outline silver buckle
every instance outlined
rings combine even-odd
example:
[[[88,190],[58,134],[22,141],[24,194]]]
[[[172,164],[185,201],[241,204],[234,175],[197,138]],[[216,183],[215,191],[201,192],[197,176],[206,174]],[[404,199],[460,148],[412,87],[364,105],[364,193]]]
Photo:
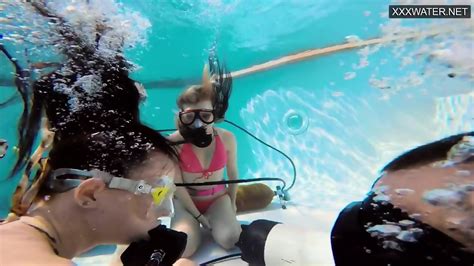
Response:
[[[135,190],[135,194],[146,194],[151,192],[152,186],[148,184],[143,180],[139,180],[137,184]]]

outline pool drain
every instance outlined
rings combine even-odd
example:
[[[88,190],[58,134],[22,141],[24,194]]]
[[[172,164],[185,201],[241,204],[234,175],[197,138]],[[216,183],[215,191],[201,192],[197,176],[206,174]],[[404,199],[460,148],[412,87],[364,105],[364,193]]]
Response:
[[[302,112],[294,110],[289,110],[284,116],[283,120],[287,130],[288,130],[290,134],[297,135],[304,133],[307,130],[308,126],[308,118],[304,112]]]

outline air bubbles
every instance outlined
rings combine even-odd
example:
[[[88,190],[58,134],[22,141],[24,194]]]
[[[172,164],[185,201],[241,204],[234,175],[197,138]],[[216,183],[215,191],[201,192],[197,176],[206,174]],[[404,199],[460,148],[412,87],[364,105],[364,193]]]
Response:
[[[344,75],[344,79],[347,80],[348,80],[352,79],[356,77],[356,73],[354,72],[346,72]]]

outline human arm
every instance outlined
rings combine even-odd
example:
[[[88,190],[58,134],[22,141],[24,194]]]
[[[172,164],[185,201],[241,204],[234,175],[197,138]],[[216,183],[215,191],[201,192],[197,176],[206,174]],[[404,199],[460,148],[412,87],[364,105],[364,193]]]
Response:
[[[227,164],[227,174],[229,180],[238,180],[237,154],[237,145],[235,137],[231,132],[226,132],[227,153],[228,157]],[[236,210],[236,202],[237,190],[238,184],[229,184],[227,190],[231,200],[235,212]]]
[[[187,187],[177,186],[175,194],[176,197],[181,203],[187,212],[188,212],[200,223],[206,228],[210,229],[211,227],[209,222],[205,216],[198,210],[186,188]],[[181,170],[178,163],[174,161],[173,168],[170,172],[169,176],[173,177],[175,184],[179,184],[184,183]]]

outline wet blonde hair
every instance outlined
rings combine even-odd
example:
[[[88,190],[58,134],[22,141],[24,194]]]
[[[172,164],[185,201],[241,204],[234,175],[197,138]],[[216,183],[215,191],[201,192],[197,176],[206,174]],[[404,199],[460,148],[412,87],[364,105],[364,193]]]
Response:
[[[179,96],[177,100],[177,104],[180,109],[184,109],[184,105],[195,104],[201,101],[208,100],[213,101],[215,96],[213,84],[213,76],[210,76],[207,63],[204,67],[202,78],[202,84],[198,85],[193,85],[184,90]]]

